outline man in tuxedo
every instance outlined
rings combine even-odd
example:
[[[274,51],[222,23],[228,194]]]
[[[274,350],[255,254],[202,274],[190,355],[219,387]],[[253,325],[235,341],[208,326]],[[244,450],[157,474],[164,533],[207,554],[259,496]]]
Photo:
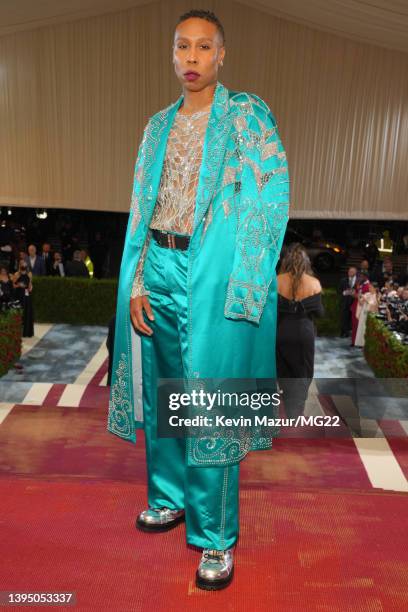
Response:
[[[53,254],[51,250],[51,245],[48,243],[43,243],[42,248],[42,258],[44,261],[45,270],[45,274],[49,276],[50,275],[52,274],[53,258]]]
[[[341,326],[341,337],[346,337],[349,335],[351,328],[351,308],[354,298],[354,291],[357,279],[357,269],[354,265],[348,268],[347,276],[341,279],[339,288],[340,298]]]
[[[45,265],[44,261],[41,257],[37,255],[37,251],[35,245],[31,244],[28,247],[28,257],[26,254],[25,260],[27,264],[28,269],[32,272],[33,276],[41,276],[45,275]]]

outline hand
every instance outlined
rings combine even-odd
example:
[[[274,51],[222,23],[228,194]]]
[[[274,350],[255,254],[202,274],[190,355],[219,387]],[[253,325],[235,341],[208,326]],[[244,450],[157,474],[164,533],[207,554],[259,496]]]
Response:
[[[152,322],[154,319],[153,313],[147,296],[138,296],[130,300],[130,313],[132,322],[136,330],[146,335],[152,336],[153,330],[145,323],[143,314],[143,310],[145,311],[147,316]]]

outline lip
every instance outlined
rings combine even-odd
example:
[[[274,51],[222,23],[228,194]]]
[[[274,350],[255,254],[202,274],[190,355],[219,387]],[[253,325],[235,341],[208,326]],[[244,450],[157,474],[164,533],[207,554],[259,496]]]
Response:
[[[185,80],[190,81],[194,81],[200,78],[200,74],[194,71],[187,71],[189,72],[185,72],[184,75]]]

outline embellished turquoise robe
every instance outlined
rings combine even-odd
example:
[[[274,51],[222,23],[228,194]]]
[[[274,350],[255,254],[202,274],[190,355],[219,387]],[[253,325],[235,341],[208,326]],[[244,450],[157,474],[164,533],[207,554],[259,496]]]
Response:
[[[197,190],[194,223],[190,244],[188,267],[188,371],[185,378],[276,378],[275,348],[277,307],[276,268],[288,219],[289,197],[289,179],[286,155],[279,136],[276,120],[265,102],[255,94],[230,90],[217,81],[204,140],[202,160]],[[183,94],[176,102],[153,115],[146,125],[136,161],[131,205],[119,278],[113,362],[108,421],[108,431],[136,443],[136,428],[143,428],[142,385],[140,374],[140,338],[133,328],[130,316],[130,296],[136,269],[146,237],[158,193],[168,135],[176,113],[183,102]],[[229,430],[222,439],[188,438],[188,464],[199,466],[223,466],[237,463],[251,450],[270,448],[274,436]]]

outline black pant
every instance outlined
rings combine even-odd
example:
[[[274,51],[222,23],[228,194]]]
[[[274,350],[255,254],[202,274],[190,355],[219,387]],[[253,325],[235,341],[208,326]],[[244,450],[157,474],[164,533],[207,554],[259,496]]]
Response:
[[[351,310],[350,310],[353,299],[349,297],[343,299],[342,297],[340,306],[341,312],[341,335],[348,335],[351,330]]]

